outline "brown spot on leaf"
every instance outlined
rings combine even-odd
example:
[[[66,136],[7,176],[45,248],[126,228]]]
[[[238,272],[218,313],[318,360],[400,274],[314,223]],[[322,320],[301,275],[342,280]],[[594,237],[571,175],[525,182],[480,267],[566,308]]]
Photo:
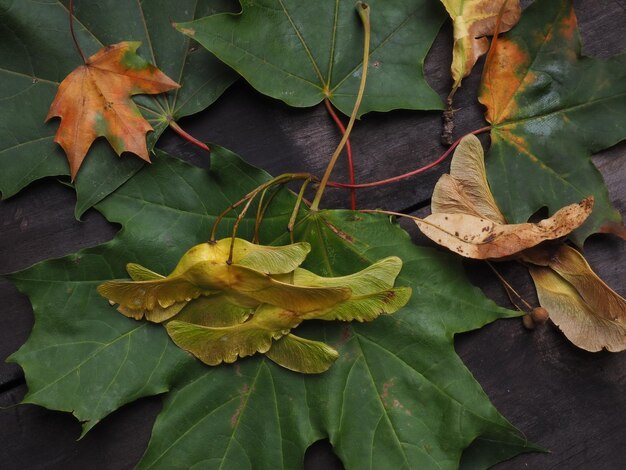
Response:
[[[340,339],[336,347],[340,347],[347,343],[352,337],[353,336],[351,327],[348,323],[344,323],[342,326]]]
[[[235,412],[231,417],[230,422],[231,428],[235,428],[237,424],[239,417],[244,406],[246,397],[250,389],[248,384],[244,384],[244,385],[240,393],[240,401]]]
[[[327,227],[340,238],[349,243],[353,243],[353,237],[346,233],[341,230],[328,221],[322,218],[322,219]]]
[[[390,398],[390,393],[393,388],[397,379],[393,378],[383,384],[382,392],[380,396],[383,403],[383,405],[387,410],[390,406],[389,400]]]

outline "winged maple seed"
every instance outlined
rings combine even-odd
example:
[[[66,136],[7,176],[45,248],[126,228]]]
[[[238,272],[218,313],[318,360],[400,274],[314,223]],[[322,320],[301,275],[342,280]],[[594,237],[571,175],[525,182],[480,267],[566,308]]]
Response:
[[[580,253],[567,245],[547,245],[542,242],[563,237],[581,225],[592,211],[593,197],[586,198],[580,203],[564,207],[549,218],[536,223],[508,224],[496,204],[486,178],[482,145],[474,135],[463,138],[454,154],[449,175],[443,175],[435,186],[431,205],[432,215],[416,222],[421,231],[434,241],[463,256],[478,259],[492,259],[515,258],[527,263],[536,287],[540,303],[549,313],[551,318],[574,344],[589,351],[598,351],[605,348],[612,352],[626,349],[626,301],[606,285],[592,270]]]
[[[393,313],[409,302],[411,288],[393,288],[394,282],[402,266],[401,260],[396,257],[385,258],[350,276],[325,278],[298,267],[310,251],[308,242],[276,247],[253,244],[238,238],[228,238],[194,246],[184,254],[173,271],[166,277],[133,263],[126,266],[132,281],[109,281],[98,286],[98,292],[111,302],[119,304],[118,310],[125,315],[138,320],[143,318],[156,323],[164,322],[168,333],[176,344],[209,365],[234,362],[238,358],[264,352],[273,361],[292,370],[307,373],[318,373],[328,369],[338,357],[338,352],[326,344],[297,337],[289,332],[305,320],[371,321],[380,315]]]
[[[604,348],[614,352],[626,350],[626,301],[602,281],[593,271],[582,255],[576,250],[566,245],[562,245],[554,249],[550,247],[539,247],[524,252],[521,259],[532,264],[529,269],[537,290],[540,303],[548,309],[552,320],[574,344],[588,351],[598,351]]]
[[[165,92],[179,87],[177,83],[135,53],[141,42],[121,42],[114,45],[104,47],[68,75],[61,83],[45,121],[55,117],[61,117],[61,123],[54,139],[64,150],[69,162],[71,177],[73,181],[90,147],[97,137],[105,137],[119,156],[124,152],[130,152],[149,162],[145,134],[154,129],[144,118],[130,96],[138,94],[156,94]]]
[[[508,224],[498,208],[492,195],[485,175],[484,156],[481,143],[476,136],[468,135],[462,140],[454,154],[451,166],[451,174],[442,176],[436,185],[433,193],[431,206],[432,214],[424,219],[416,220],[416,224],[425,235],[437,243],[446,247],[462,256],[477,259],[501,259],[515,256],[522,251],[546,241],[564,237],[583,223],[592,211],[594,197],[589,197],[577,204],[572,204],[561,209],[552,216],[537,223]]]

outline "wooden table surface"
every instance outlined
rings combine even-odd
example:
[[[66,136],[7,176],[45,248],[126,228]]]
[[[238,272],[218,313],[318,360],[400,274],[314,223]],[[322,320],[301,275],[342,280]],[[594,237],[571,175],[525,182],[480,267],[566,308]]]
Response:
[[[551,449],[550,454],[526,454],[496,466],[500,469],[536,468],[547,469],[620,469],[626,466],[626,398],[626,358],[625,354],[589,353],[572,346],[551,322],[530,333],[516,320],[494,322],[481,330],[456,337],[456,350],[499,410],[532,441]],[[238,153],[246,160],[275,174],[287,171],[307,171],[321,176],[339,137],[323,106],[307,109],[294,109],[255,92],[240,80],[209,110],[180,122],[187,131],[202,140],[215,142]],[[151,397],[127,405],[99,423],[85,438],[77,442],[81,426],[71,415],[26,405],[0,410],[0,469],[60,468],[129,469],[139,460],[149,440],[152,424],[161,407],[160,397]],[[93,209],[79,222],[73,218],[74,192],[49,178],[33,184],[14,197],[0,203],[0,273],[13,272],[45,259],[61,256],[112,239],[117,229]],[[373,181],[424,165],[443,152],[438,140],[441,125],[439,112],[398,112],[366,115],[351,134],[358,182]],[[626,52],[626,4],[623,0],[575,1],[585,54],[604,57]],[[434,182],[448,168],[446,163],[420,176],[392,185],[358,192],[358,208],[383,208],[410,213],[426,213]],[[4,360],[26,340],[34,322],[29,300],[6,281],[0,279],[0,358]],[[615,238],[594,235],[585,245],[585,256],[604,280],[622,295],[626,295],[624,242]],[[608,184],[611,199],[623,215],[626,211],[625,166],[626,143],[622,143],[592,158]],[[448,68],[451,58],[451,26],[443,27],[427,60],[427,80],[444,97],[450,86]],[[478,69],[464,83],[454,102],[459,107],[455,137],[484,126],[481,107],[475,101],[480,74]],[[18,403],[27,389],[19,366],[2,362],[0,366],[0,407]],[[468,276],[502,306],[511,307],[500,284],[481,262],[466,262]],[[206,164],[206,156],[173,134],[166,134],[159,145],[170,153],[195,164]],[[342,468],[326,442],[320,442],[306,452],[306,469]],[[527,298],[536,299],[528,274],[514,264],[501,264],[501,271]],[[328,207],[348,207],[348,194],[342,190],[330,189],[324,201]],[[333,178],[346,181],[346,167],[342,161]],[[405,225],[419,245],[429,243],[409,226]]]

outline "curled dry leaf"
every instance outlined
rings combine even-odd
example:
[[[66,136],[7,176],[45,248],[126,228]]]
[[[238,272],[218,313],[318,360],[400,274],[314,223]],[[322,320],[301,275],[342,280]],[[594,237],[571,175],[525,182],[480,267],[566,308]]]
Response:
[[[529,269],[535,284],[540,302],[549,312],[552,320],[574,344],[589,351],[598,351],[604,348],[614,352],[626,349],[626,301],[602,281],[594,272],[580,253],[567,245],[563,245],[554,250],[542,246],[523,253],[523,260],[533,264]]]
[[[170,275],[164,276],[132,263],[126,266],[132,281],[109,281],[98,286],[98,291],[111,302],[120,304],[118,310],[126,316],[165,324],[166,330],[176,345],[189,352],[208,365],[233,362],[237,359],[263,352],[273,361],[291,370],[307,373],[319,373],[327,370],[338,357],[337,351],[323,343],[293,336],[290,331],[305,320],[371,321],[382,314],[394,313],[408,303],[412,289],[392,287],[403,264],[398,257],[385,258],[352,275],[326,278],[298,267],[310,251],[309,243],[297,243],[279,247],[256,245],[243,240],[227,238],[194,246],[184,254]]]
[[[498,33],[508,31],[520,20],[521,10],[519,0],[441,0],[453,22],[454,33],[453,59],[451,67],[451,72],[455,89],[459,86],[462,79],[468,75],[479,58],[486,53],[489,47],[489,41],[485,36],[494,35],[499,14],[502,9]]]
[[[500,259],[510,257],[547,240],[551,240],[565,236],[582,224],[592,211],[593,197],[587,198],[577,204],[572,204],[561,209],[552,216],[537,223],[508,224],[498,208],[490,190],[485,174],[483,150],[479,140],[474,135],[468,135],[462,140],[454,154],[451,165],[451,174],[442,176],[435,187],[431,206],[432,214],[422,220],[416,220],[416,224],[425,235],[437,243],[465,257],[477,259]]]
[[[93,141],[98,137],[105,137],[119,156],[124,152],[130,152],[149,162],[146,140],[146,133],[154,128],[145,120],[131,99],[132,95],[161,93],[180,87],[177,83],[135,53],[141,42],[122,42],[117,44],[105,47],[87,59],[84,65],[78,67],[63,80],[51,105],[46,120],[56,117],[61,117],[61,123],[54,139],[64,150],[69,162],[71,178],[74,179]]]

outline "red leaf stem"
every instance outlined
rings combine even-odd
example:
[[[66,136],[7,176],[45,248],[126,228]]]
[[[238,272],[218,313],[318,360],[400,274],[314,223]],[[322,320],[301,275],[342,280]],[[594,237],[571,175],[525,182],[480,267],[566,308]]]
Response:
[[[174,121],[170,121],[169,126],[177,133],[182,137],[189,142],[206,151],[210,153],[210,148],[204,143],[200,141],[185,131]]]
[[[355,175],[354,170],[352,150],[349,138],[346,142],[346,151],[348,162],[349,177],[351,186],[355,186]],[[330,115],[340,131],[343,136],[346,130],[344,125],[340,119],[335,112],[329,100],[324,98],[324,103],[329,114]],[[351,209],[356,211],[356,192],[354,187],[350,190],[351,204]]]
[[[73,18],[74,20],[73,11],[73,0],[70,0],[68,8],[69,16],[69,20],[70,32],[71,36],[76,48],[82,59],[83,63],[87,64],[86,63],[86,59],[84,54],[77,40],[74,29],[73,22],[74,24]]]
[[[415,170],[383,180],[368,183],[356,184],[349,184],[334,182],[328,182],[328,186],[350,189],[360,189],[380,186],[411,177],[424,172],[434,167],[444,161],[456,147],[462,139],[462,137],[456,141],[438,158],[429,164]],[[473,131],[467,134],[478,134],[486,132],[490,130],[491,126],[487,126]]]

